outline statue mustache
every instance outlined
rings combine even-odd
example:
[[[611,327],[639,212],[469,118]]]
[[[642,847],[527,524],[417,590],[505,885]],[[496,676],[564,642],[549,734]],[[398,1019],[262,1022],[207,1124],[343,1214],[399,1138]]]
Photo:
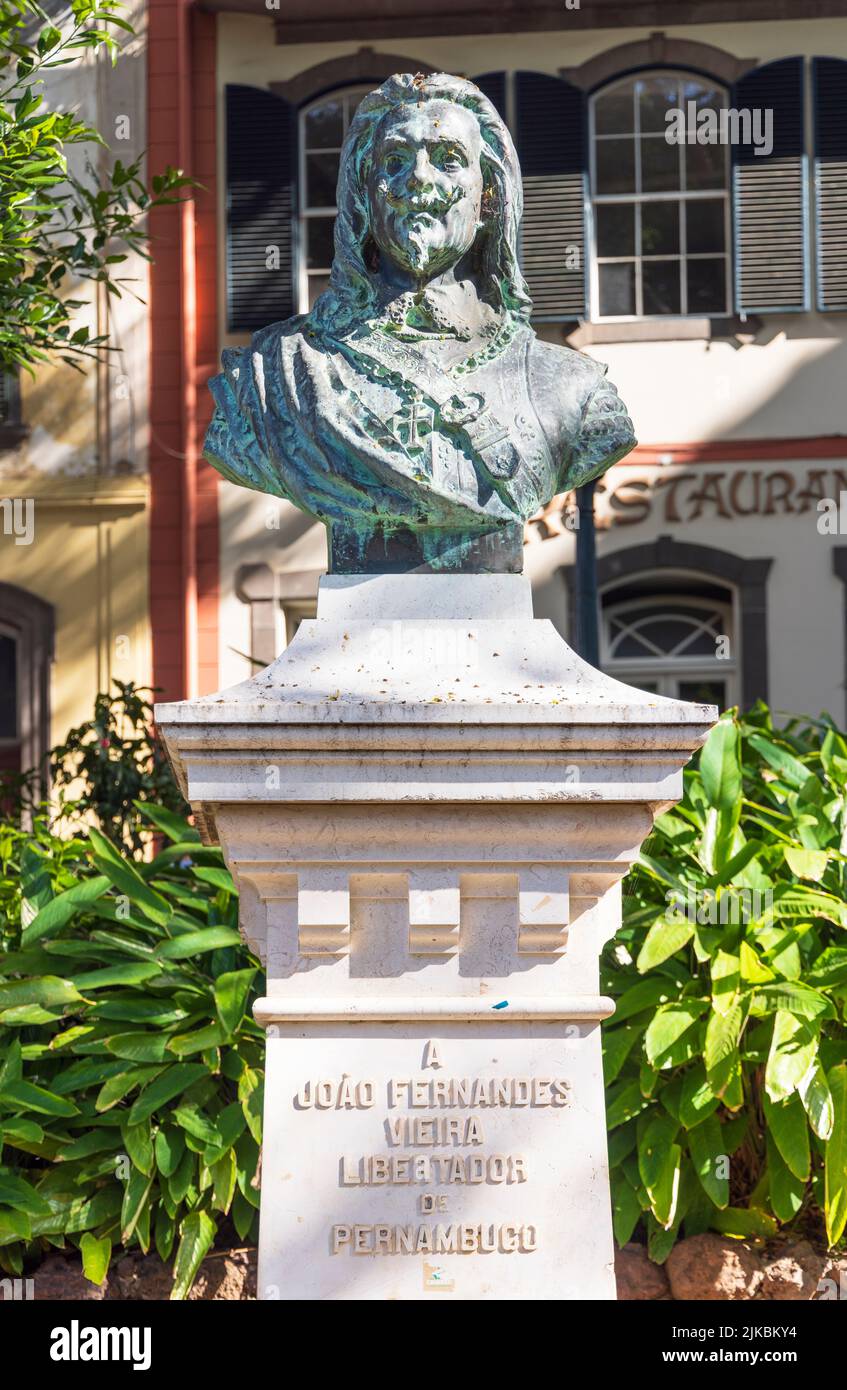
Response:
[[[448,195],[424,194],[397,195],[385,191],[385,197],[387,202],[395,212],[407,215],[414,212],[427,213],[437,216],[442,216],[452,208],[464,195],[464,190],[455,187]]]

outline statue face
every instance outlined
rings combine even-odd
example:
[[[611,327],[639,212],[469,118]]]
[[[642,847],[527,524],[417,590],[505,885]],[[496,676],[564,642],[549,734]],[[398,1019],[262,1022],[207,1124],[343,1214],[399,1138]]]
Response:
[[[481,134],[474,114],[450,101],[429,100],[418,106],[403,106],[385,115],[377,130],[368,185],[372,234],[381,251],[400,268],[425,281],[433,278],[453,266],[473,245],[479,226],[483,179],[480,162]]]

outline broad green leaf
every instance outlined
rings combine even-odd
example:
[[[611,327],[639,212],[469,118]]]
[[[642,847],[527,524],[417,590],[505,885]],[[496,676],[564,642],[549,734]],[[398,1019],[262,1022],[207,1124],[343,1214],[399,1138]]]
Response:
[[[782,1157],[772,1135],[768,1133],[766,1137],[766,1145],[768,1160],[768,1168],[767,1173],[770,1204],[780,1222],[787,1223],[793,1220],[801,1208],[807,1185],[792,1173]]]
[[[185,1152],[185,1142],[182,1134],[179,1129],[171,1125],[163,1125],[155,1136],[154,1147],[156,1163],[160,1173],[169,1178],[176,1170]]]
[[[161,1260],[166,1263],[170,1260],[176,1232],[176,1221],[170,1217],[162,1204],[157,1209],[154,1232],[155,1248]]]
[[[619,1247],[623,1247],[630,1239],[637,1225],[641,1215],[641,1205],[637,1194],[627,1179],[622,1175],[616,1175],[612,1181],[613,1221],[614,1236]],[[236,1200],[233,1204],[233,1217],[236,1221],[242,1209],[238,1207]],[[248,1205],[250,1220],[247,1226],[248,1231],[253,1219],[253,1211]],[[246,1211],[241,1215],[246,1217]]]
[[[810,777],[814,777],[814,773],[794,756],[782,747],[758,734],[752,734],[749,739],[749,743],[765,760],[775,770],[791,785],[801,790]]]
[[[243,1019],[250,988],[256,973],[254,967],[225,973],[216,978],[214,990],[216,1011],[221,1024],[228,1034],[235,1032]]]
[[[786,1100],[775,1102],[763,1091],[762,1098],[766,1127],[790,1172],[800,1181],[807,1182],[810,1171],[810,1149],[807,1119],[799,1096],[796,1092]]]
[[[128,1154],[134,1166],[143,1174],[148,1176],[152,1173],[154,1161],[153,1146],[153,1138],[149,1121],[144,1121],[139,1124],[133,1125],[126,1123],[122,1126],[122,1138]]]
[[[798,1091],[813,1131],[822,1140],[829,1140],[834,1126],[834,1106],[826,1075],[817,1056],[798,1085]]]
[[[205,1145],[219,1145],[221,1141],[221,1135],[215,1124],[201,1109],[198,1105],[191,1103],[186,1103],[177,1107],[171,1112],[173,1120],[189,1134],[200,1141]]]
[[[183,1092],[195,1081],[208,1073],[204,1064],[192,1063],[177,1063],[169,1067],[146,1086],[132,1107],[129,1117],[129,1124],[138,1124],[150,1117],[159,1107]]]
[[[236,1186],[236,1159],[234,1151],[230,1149],[221,1156],[210,1168],[213,1183],[212,1208],[227,1214],[231,1206]]]
[[[43,1198],[30,1182],[11,1173],[0,1173],[0,1204],[36,1216],[49,1212],[49,1207]]]
[[[683,916],[669,918],[663,917],[652,925],[637,958],[636,965],[639,973],[643,974],[660,964],[684,947],[694,934],[694,925]]]
[[[103,1283],[107,1273],[111,1257],[112,1241],[107,1235],[99,1239],[90,1232],[85,1232],[80,1241],[80,1250],[82,1255],[83,1273],[86,1279],[98,1286]]]
[[[204,952],[240,944],[240,934],[231,928],[216,926],[184,934],[169,940],[156,948],[156,955],[161,958],[171,960],[185,959]]]
[[[0,1092],[6,1083],[22,1078],[22,1048],[19,1040],[15,1038],[5,1045],[5,1055],[0,1063]]]
[[[9,1081],[0,1093],[0,1109],[5,1108],[21,1111],[34,1111],[42,1114],[60,1117],[70,1117],[79,1113],[78,1107],[47,1089],[24,1080]]]
[[[189,842],[200,844],[200,834],[180,816],[154,803],[145,801],[135,801],[134,804],[139,813],[171,840],[178,843]]]
[[[828,852],[824,849],[808,849],[795,846],[784,846],[783,851],[786,862],[791,870],[797,877],[820,882],[826,869],[828,860]]]
[[[773,972],[767,965],[762,962],[754,949],[747,941],[741,940],[739,947],[739,961],[741,980],[747,984],[757,984],[766,983],[773,979]]]
[[[617,999],[614,1018],[617,1024],[660,1003],[676,997],[678,990],[670,979],[662,976],[642,980],[631,986]]]
[[[41,909],[21,934],[21,943],[25,948],[30,946],[36,941],[54,934],[65,926],[79,912],[104,894],[110,885],[110,879],[101,875],[83,881],[54,898]]]
[[[32,1221],[26,1212],[16,1209],[0,1210],[0,1248],[15,1244],[19,1241],[28,1242],[32,1237]]]
[[[832,1100],[834,1118],[825,1154],[825,1214],[828,1243],[831,1248],[840,1240],[847,1225],[847,1066],[842,1064],[829,1071],[828,1079]]]
[[[197,865],[193,869],[194,877],[214,887],[231,893],[235,893],[235,886],[231,875],[225,868]]]
[[[171,1036],[167,1041],[168,1051],[178,1057],[188,1056],[203,1051],[208,1048],[217,1046],[226,1041],[226,1034],[219,1024],[215,1022],[189,1033]]]
[[[638,1146],[638,1165],[640,1176],[649,1197],[651,1208],[657,1221],[666,1229],[672,1225],[675,1215],[679,1192],[681,1153],[680,1146],[673,1142],[679,1126],[670,1117],[659,1114],[647,1124]]]
[[[161,967],[153,960],[126,963],[121,965],[111,966],[72,978],[78,989],[87,992],[116,985],[133,984],[140,984],[161,974]]]
[[[94,861],[103,874],[107,875],[110,882],[149,918],[159,925],[166,926],[172,910],[166,900],[149,886],[130,860],[126,859],[119,851],[101,832],[91,827],[89,833]]]
[[[185,1217],[180,1228],[181,1236],[174,1265],[174,1282],[172,1291],[170,1296],[172,1300],[182,1300],[186,1298],[202,1261],[214,1241],[216,1227],[213,1219],[206,1211],[198,1210],[190,1213]]]
[[[75,985],[70,980],[49,975],[38,978],[0,983],[0,1011],[22,1006],[38,1005],[44,1008],[59,1007],[74,1003],[82,1002],[82,997]]]
[[[746,1238],[755,1237],[768,1238],[774,1236],[778,1230],[777,1222],[763,1210],[756,1208],[745,1209],[733,1207],[729,1207],[724,1210],[715,1210],[712,1226],[719,1232],[737,1238]]]
[[[109,1078],[102,1087],[95,1101],[95,1109],[100,1112],[107,1111],[122,1099],[137,1086],[145,1086],[163,1071],[162,1066],[141,1066],[129,1069],[123,1068],[118,1074]]]
[[[242,1106],[244,1116],[251,1134],[257,1144],[261,1143],[262,1130],[263,1083],[260,1076],[251,1068],[245,1067],[238,1085],[238,1093]]]
[[[741,770],[739,754],[739,728],[732,719],[725,717],[712,729],[701,752],[699,767],[703,787],[710,806],[726,812],[732,812],[740,802],[742,791]]]
[[[164,1062],[168,1040],[168,1034],[163,1032],[155,1033],[139,1030],[115,1035],[105,1039],[109,1052],[120,1058],[141,1063]]]
[[[651,1064],[658,1067],[666,1060],[673,1046],[690,1028],[694,1027],[708,1008],[708,1001],[695,999],[681,999],[663,1006],[657,1010],[646,1031],[644,1045],[645,1053]]]
[[[818,1046],[818,1035],[808,1021],[784,1010],[778,1010],[775,1016],[772,1040],[766,1067],[765,1082],[767,1092],[773,1102],[785,1100],[796,1091],[815,1060]]]
[[[739,1042],[745,1019],[746,1003],[737,998],[726,1013],[711,1012],[707,1024],[704,1051],[704,1063],[708,1079],[715,1093],[721,1096],[725,1094],[735,1071]]]
[[[126,1183],[121,1212],[121,1241],[126,1246],[135,1232],[152,1186],[153,1177],[133,1168]]]
[[[605,1028],[602,1040],[603,1050],[604,1081],[607,1086],[616,1079],[635,1042],[642,1031],[633,1025],[614,1028]]]
[[[679,1106],[679,1120],[687,1130],[699,1124],[717,1109],[719,1101],[708,1082],[703,1064],[698,1062],[684,1074]]]
[[[718,1014],[727,1015],[734,1007],[740,983],[740,966],[739,957],[735,954],[719,949],[712,959],[711,968],[712,992],[712,1007]]]
[[[716,1115],[712,1114],[688,1132],[688,1147],[694,1170],[705,1192],[716,1207],[725,1208],[729,1201],[729,1157],[723,1139],[722,1127]]]
[[[753,1012],[761,1016],[773,1011],[787,1011],[800,1018],[812,1020],[826,1016],[833,1017],[834,1011],[832,1003],[825,995],[801,982],[786,981],[764,985],[755,992],[752,1008]]]

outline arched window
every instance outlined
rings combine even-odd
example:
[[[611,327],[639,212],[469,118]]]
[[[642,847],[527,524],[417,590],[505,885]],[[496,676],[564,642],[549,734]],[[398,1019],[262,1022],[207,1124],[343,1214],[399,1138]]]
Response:
[[[734,595],[729,588],[695,577],[663,573],[629,580],[607,589],[602,596],[602,666],[610,675],[644,690],[675,698],[716,704],[723,709],[737,702],[737,654],[735,648]]]
[[[611,319],[722,315],[730,312],[729,236],[729,147],[727,143],[689,143],[689,133],[697,134],[696,114],[708,110],[717,113],[727,105],[727,92],[718,84],[690,73],[658,71],[631,76],[600,89],[590,101],[592,207],[593,211],[592,300],[596,318]],[[670,112],[684,112],[686,139],[675,143]]]
[[[336,212],[336,192],[341,148],[351,120],[363,96],[373,88],[371,84],[356,86],[322,96],[301,109],[299,119],[300,252],[297,279],[299,312],[306,313],[328,284],[333,254],[333,229]]]

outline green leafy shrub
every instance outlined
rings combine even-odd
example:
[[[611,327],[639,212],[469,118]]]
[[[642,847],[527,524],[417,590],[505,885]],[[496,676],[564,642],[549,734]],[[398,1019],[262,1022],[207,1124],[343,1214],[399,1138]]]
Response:
[[[617,1012],[603,1032],[616,1239],[623,1245],[643,1223],[652,1259],[663,1261],[678,1237],[712,1229],[729,1235],[767,1238],[786,1226],[836,1245],[847,1223],[847,905],[844,898],[847,837],[847,740],[826,722],[794,719],[784,728],[774,729],[769,711],[759,704],[748,717],[724,716],[685,777],[685,797],[671,812],[663,814],[625,885],[624,926],[603,957],[604,989],[616,996]]]
[[[260,1144],[263,1034],[251,1018],[259,965],[239,942],[235,889],[217,848],[203,847],[194,828],[173,812],[141,803],[135,809],[169,841],[151,862],[132,861],[96,828],[83,838],[57,839],[41,818],[26,835],[13,825],[0,826],[0,866],[2,873],[0,965],[0,1267],[17,1275],[49,1246],[78,1245],[88,1277],[100,1282],[114,1248],[156,1249],[164,1261],[174,1258],[174,1298],[184,1298],[222,1222],[231,1221],[240,1239],[255,1238],[258,1192],[254,1185]]]
[[[102,692],[97,695],[93,717],[68,733],[65,743],[53,749],[50,756],[53,787],[61,796],[63,815],[74,822],[89,814],[112,840],[139,855],[150,835],[138,801],[150,802],[185,816],[190,812],[177,786],[163,749],[152,729],[153,707],[145,697],[148,692],[134,685],[115,680],[116,693]],[[70,787],[75,793],[72,799],[67,796]]]

